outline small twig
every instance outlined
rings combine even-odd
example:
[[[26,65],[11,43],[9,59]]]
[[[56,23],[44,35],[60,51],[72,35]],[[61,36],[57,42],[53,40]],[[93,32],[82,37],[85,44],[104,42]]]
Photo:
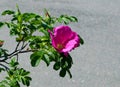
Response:
[[[22,49],[25,45],[24,46],[25,42],[24,40],[21,47]]]
[[[20,54],[21,53],[26,53],[31,52],[38,51],[38,49],[33,49],[35,50],[30,50],[18,51],[9,57],[9,59],[16,55]]]
[[[22,45],[21,50],[23,50],[26,46],[27,48],[28,43],[24,44],[26,45]]]
[[[18,61],[18,53],[17,55],[17,63]]]
[[[31,50],[25,50],[18,53],[24,53],[31,52],[38,51],[38,49],[35,49]]]
[[[4,67],[7,71],[8,70],[10,69],[6,66],[0,63],[0,66]]]
[[[0,61],[1,62],[6,62],[4,61],[8,59],[5,58],[1,60]]]
[[[18,42],[17,46],[16,46],[15,50],[16,52],[18,48],[21,42],[22,41]]]
[[[8,62],[4,61],[4,63],[9,64]]]
[[[24,44],[24,40],[23,43],[20,49],[18,49],[19,46],[21,42],[21,40],[17,45],[15,49],[12,53],[8,54],[8,56],[11,56],[19,52],[25,48],[28,44]]]

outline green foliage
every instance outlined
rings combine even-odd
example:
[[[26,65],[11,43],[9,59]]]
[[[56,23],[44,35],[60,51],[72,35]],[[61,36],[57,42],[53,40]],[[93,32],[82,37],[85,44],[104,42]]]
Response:
[[[5,24],[3,22],[0,22],[0,27],[1,27]]]
[[[69,24],[71,22],[78,22],[77,18],[73,16],[63,15],[61,15],[58,19],[57,17],[57,21],[61,23],[64,22],[65,24]]]
[[[30,84],[31,79],[32,81],[31,77],[29,77],[30,72],[25,70],[22,68],[18,68],[19,63],[17,61],[14,57],[12,60],[11,58],[10,64],[11,68],[8,70],[7,71],[8,76],[5,78],[6,79],[0,82],[0,87],[20,87],[20,83],[22,83],[24,85],[29,86]]]
[[[7,50],[0,47],[0,57],[3,56],[4,56],[6,60],[7,58]]]
[[[53,67],[54,70],[59,70],[61,65],[60,66],[60,62],[56,62]]]
[[[6,10],[3,12],[2,13],[3,16],[7,15],[11,15],[11,20],[6,22],[0,22],[0,28],[4,25],[5,25],[9,28],[10,36],[15,36],[16,44],[17,42],[16,48],[12,51],[14,52],[10,52],[3,48],[2,48],[4,44],[2,43],[5,41],[0,40],[0,72],[5,71],[6,71],[8,75],[4,80],[0,82],[0,87],[20,87],[20,85],[21,83],[26,86],[30,86],[30,81],[33,79],[29,76],[30,72],[25,70],[25,69],[19,67],[19,54],[23,53],[32,52],[30,56],[30,62],[32,67],[37,67],[40,63],[43,60],[48,67],[52,61],[54,63],[53,68],[54,70],[59,72],[59,74],[61,77],[65,77],[67,73],[72,79],[72,75],[70,71],[71,68],[73,63],[72,57],[71,57],[69,53],[68,56],[65,56],[64,54],[57,52],[53,46],[51,45],[51,41],[50,36],[48,30],[54,31],[53,30],[53,29],[57,23],[63,23],[67,25],[71,22],[78,22],[77,18],[73,16],[63,15],[62,15],[59,17],[55,17],[51,16],[49,12],[45,9],[44,10],[44,16],[33,13],[22,13],[18,7],[17,5],[17,11],[10,10]],[[80,41],[82,45],[84,42],[82,38],[80,37],[81,39]],[[34,33],[38,32],[38,34],[37,35]]]
[[[10,15],[16,13],[14,11],[10,10],[6,10],[1,14],[4,15]]]
[[[0,73],[3,71],[5,71],[5,69],[0,67]]]
[[[22,68],[18,69],[15,69],[17,70],[12,69],[8,71],[8,75],[10,75],[6,77],[6,79],[1,82],[0,85],[2,85],[3,87],[20,87],[20,84],[18,83],[22,82],[23,85],[29,86],[30,85],[31,77],[28,76],[30,72],[27,71]],[[6,85],[7,85],[8,86],[6,86]],[[0,86],[0,87],[1,87],[2,86]]]
[[[30,56],[31,62],[31,64],[33,67],[38,66],[44,54],[42,50],[35,52]]]
[[[82,46],[84,43],[83,37],[82,39],[80,36],[80,42]]]
[[[12,58],[9,64],[10,66],[11,67],[16,68],[19,64],[16,59],[17,58]]]
[[[59,63],[59,67],[62,67],[61,68],[60,73],[58,74],[62,77],[65,77],[66,73],[67,71],[68,73],[68,74],[70,77],[71,79],[72,77],[70,70],[72,66],[73,62],[72,57],[70,55],[66,56],[65,56],[62,54],[61,53],[62,59],[61,57],[60,63],[58,62]],[[54,64],[54,66],[55,66],[55,65]],[[60,69],[60,68],[59,68],[59,69]]]

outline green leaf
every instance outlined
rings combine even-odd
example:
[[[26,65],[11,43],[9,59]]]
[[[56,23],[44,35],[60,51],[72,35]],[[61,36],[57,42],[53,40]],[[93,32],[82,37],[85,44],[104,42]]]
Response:
[[[16,68],[19,64],[16,59],[17,58],[13,58],[13,60],[12,58],[9,64],[10,66],[15,68],[15,66]]]
[[[71,22],[78,22],[78,19],[76,17],[72,16],[65,15],[61,15],[60,17],[56,19],[59,23],[60,23],[64,22],[66,25],[70,23]]]
[[[9,83],[10,87],[20,87],[20,84],[15,80],[11,80]]]
[[[10,23],[6,23],[7,26],[10,30],[10,34],[11,36],[15,35],[19,35],[20,33],[20,31],[17,24],[15,24],[12,22]]]
[[[30,82],[31,78],[26,76],[25,78],[22,78],[22,83],[27,86],[31,85],[30,84]]]
[[[23,85],[29,86],[30,84],[31,79],[32,81],[31,77],[27,76],[31,73],[30,72],[25,70],[22,68],[21,69],[17,69],[17,70],[14,75],[18,76],[17,77],[17,79],[16,80],[20,82],[22,81]]]
[[[22,75],[25,76],[29,75],[31,73],[28,71],[24,71]]]
[[[79,35],[80,39],[80,44],[83,45],[84,43],[83,37],[82,39]]]
[[[61,77],[65,77],[66,73],[66,70],[64,69],[62,69],[59,74]]]
[[[63,17],[62,19],[66,25],[70,23],[69,22],[68,18]]]
[[[22,68],[17,68],[15,69],[10,69],[8,72],[8,77],[6,77],[7,82],[9,82],[10,87],[20,87],[19,82],[20,82],[24,83],[22,84],[28,86],[30,85],[30,81],[33,79],[27,75],[31,74],[30,73],[30,72],[25,70]]]
[[[49,35],[48,31],[43,28],[40,28],[40,32],[42,32],[45,36],[49,37]]]
[[[41,36],[41,41],[44,42],[49,41],[49,38],[45,36],[43,36],[42,38]]]
[[[16,4],[17,11],[16,14],[17,16],[22,14],[21,13],[21,12],[18,5]]]
[[[53,67],[54,70],[59,70],[60,68],[60,62],[56,62]]]
[[[70,18],[71,22],[78,22],[78,19],[76,17],[72,16],[68,17]]]
[[[1,57],[4,53],[4,49],[0,48],[0,55]]]
[[[41,49],[40,51],[34,52],[30,57],[31,61],[31,65],[34,67],[38,66],[43,56],[43,51]]]
[[[18,15],[18,19],[17,19],[19,23],[22,23],[22,15]],[[20,25],[19,26],[20,28]]]
[[[71,75],[70,68],[72,67],[73,61],[71,56],[70,55],[69,53],[68,56],[66,56],[62,54],[61,55],[62,57],[61,62],[61,66],[62,70],[60,72],[62,76],[63,73],[63,78],[65,73],[66,75],[65,70],[69,75],[71,79],[72,77],[72,73]]]
[[[8,77],[12,77],[14,74],[14,70],[10,70],[6,73],[10,76]]]
[[[57,18],[57,20],[60,24],[61,23],[63,22],[62,18]]]
[[[53,50],[49,50],[47,53],[49,56],[51,61],[55,60],[55,54],[51,51]]]
[[[49,56],[50,55],[44,54],[43,60],[46,64],[48,67],[50,65],[50,61]]]
[[[73,61],[71,56],[69,55],[68,55],[66,60],[67,64],[68,64],[67,69],[70,69],[72,67]]]
[[[0,27],[1,27],[5,24],[3,22],[0,22]]]
[[[25,77],[26,81],[26,85],[29,86],[30,85],[30,81],[33,80],[29,77],[27,76]]]
[[[5,71],[5,69],[0,67],[0,72]]]
[[[10,87],[10,86],[7,80],[2,80],[0,83],[0,87]]]
[[[14,11],[10,10],[4,10],[6,11],[2,12],[2,15],[8,15],[6,14],[10,15],[16,13]]]
[[[23,16],[23,20],[26,22],[30,21],[30,19],[33,19],[37,16],[38,17],[36,14],[32,13],[24,13]]]

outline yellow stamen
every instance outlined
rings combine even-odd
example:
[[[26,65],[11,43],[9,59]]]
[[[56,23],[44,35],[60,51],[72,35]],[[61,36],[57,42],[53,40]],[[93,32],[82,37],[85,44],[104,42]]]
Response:
[[[61,44],[57,44],[57,48],[60,49],[64,48],[63,47],[63,45]]]

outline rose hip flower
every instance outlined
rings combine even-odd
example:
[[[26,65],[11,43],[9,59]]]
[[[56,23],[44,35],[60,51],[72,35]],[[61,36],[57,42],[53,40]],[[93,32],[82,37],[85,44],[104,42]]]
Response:
[[[60,25],[62,26],[55,27],[53,30],[53,34],[49,29],[48,33],[49,31],[52,42],[52,46],[60,53],[65,53],[63,54],[67,56],[68,52],[69,52],[80,45],[80,39],[77,33],[71,30],[72,29],[68,26]]]

